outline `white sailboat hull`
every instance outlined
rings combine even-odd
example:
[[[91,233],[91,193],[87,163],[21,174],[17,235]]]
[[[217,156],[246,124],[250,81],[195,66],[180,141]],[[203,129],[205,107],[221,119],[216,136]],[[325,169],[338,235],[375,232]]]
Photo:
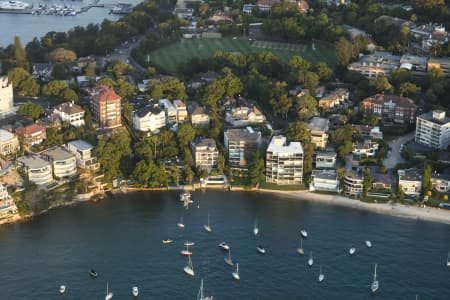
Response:
[[[366,242],[365,240],[365,244],[367,248],[371,248],[372,246],[372,245],[371,241],[367,240]]]
[[[212,230],[210,226],[208,225],[203,225],[203,229],[204,228],[206,232],[211,232]]]
[[[318,279],[320,283],[321,282],[324,280],[324,275],[322,274],[320,274]]]
[[[308,261],[308,265],[311,267],[312,266],[314,262],[313,259],[309,259]]]
[[[308,235],[306,230],[301,230],[301,235],[305,238],[307,238]]]
[[[195,275],[194,271],[191,267],[187,266],[185,267],[184,268],[184,272],[188,275],[193,276]]]
[[[297,251],[298,254],[300,255],[304,255],[304,250],[302,248],[298,248]]]
[[[371,286],[371,290],[373,293],[377,291],[379,287],[379,285],[378,281],[374,281]]]
[[[232,274],[234,279],[236,280],[240,280],[240,277],[238,273],[234,272]]]
[[[132,295],[135,297],[136,297],[140,294],[139,293],[138,287],[133,287],[132,291]]]

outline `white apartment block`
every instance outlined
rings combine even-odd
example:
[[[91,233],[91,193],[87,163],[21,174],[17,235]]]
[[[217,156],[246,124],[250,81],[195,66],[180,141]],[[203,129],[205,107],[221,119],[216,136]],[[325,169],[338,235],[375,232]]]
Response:
[[[67,122],[71,124],[72,126],[79,127],[84,126],[85,124],[84,118],[85,112],[79,105],[75,104],[72,102],[67,102],[56,106],[54,109],[53,113],[57,115],[58,115],[62,122]]]
[[[2,118],[6,116],[14,113],[13,100],[13,87],[6,76],[2,77],[0,77],[0,118]]]
[[[339,180],[338,175],[335,170],[331,169],[332,170],[322,170],[316,169],[312,171],[311,178],[312,180],[308,190],[313,191],[320,191],[339,192]]]
[[[68,142],[66,148],[75,155],[78,167],[85,169],[96,170],[101,166],[97,161],[97,157],[93,155],[94,146],[82,140],[73,140],[75,141]]]
[[[292,142],[288,143],[285,136],[274,136],[271,141],[267,149],[266,156],[266,182],[282,185],[302,184],[303,180],[303,150],[300,142]]]
[[[77,169],[76,158],[74,154],[64,148],[57,146],[44,151],[41,153],[42,157],[48,161],[52,163],[53,173],[54,177],[58,179],[63,178],[69,178],[73,176],[77,173]]]
[[[14,202],[14,200],[8,193],[6,184],[1,183],[0,186],[0,218],[6,218],[11,217],[16,214],[17,214],[17,208]]]
[[[194,154],[195,164],[196,168],[202,168],[209,171],[214,168],[217,167],[219,154],[216,144],[214,140],[209,138],[201,139],[192,142],[191,147]]]
[[[161,110],[157,105],[151,105],[143,108],[135,112],[133,118],[133,125],[135,129],[141,131],[146,132],[151,131],[149,132],[155,133],[159,132],[159,129],[166,126],[166,115],[165,111]]]
[[[173,103],[177,111],[177,122],[180,123],[187,121],[189,118],[188,112],[187,109],[186,104],[184,103],[180,100],[174,100]]]
[[[450,118],[447,117],[444,111],[435,110],[418,116],[416,120],[416,124],[415,141],[420,144],[424,145],[431,148],[440,149],[446,149],[450,144]]]
[[[17,159],[18,164],[23,167],[29,181],[34,183],[39,186],[43,186],[52,183],[53,179],[52,172],[52,168],[51,163],[43,159],[38,156],[24,156]]]
[[[169,99],[160,99],[159,102],[159,107],[164,110],[164,111],[166,115],[166,120],[168,124],[175,124],[177,123],[178,115],[177,109],[172,103]]]

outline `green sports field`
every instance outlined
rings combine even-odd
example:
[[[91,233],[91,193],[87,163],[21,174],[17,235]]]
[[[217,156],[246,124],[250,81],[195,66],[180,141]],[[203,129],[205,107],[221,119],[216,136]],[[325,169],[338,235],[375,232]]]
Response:
[[[150,62],[155,64],[170,72],[175,72],[178,64],[187,62],[194,57],[199,57],[204,58],[210,56],[217,50],[241,54],[255,53],[265,51],[270,51],[284,61],[292,56],[297,55],[301,56],[311,62],[316,62],[323,61],[332,66],[334,65],[334,48],[332,45],[323,43],[314,43],[315,49],[314,51],[311,44],[291,44],[274,42],[260,41],[249,41],[245,39],[222,38],[220,39],[204,39],[184,39],[181,41],[156,50],[149,53]]]

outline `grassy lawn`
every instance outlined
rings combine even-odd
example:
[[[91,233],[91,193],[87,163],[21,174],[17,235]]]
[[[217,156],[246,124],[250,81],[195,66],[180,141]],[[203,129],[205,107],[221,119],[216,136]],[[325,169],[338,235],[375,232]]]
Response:
[[[151,52],[149,55],[151,62],[170,72],[175,72],[178,64],[187,62],[194,57],[199,57],[203,58],[211,56],[217,50],[242,54],[256,53],[266,51],[270,51],[284,61],[288,60],[291,56],[298,55],[312,62],[324,61],[333,67],[334,63],[334,46],[329,44],[315,42],[315,46],[316,50],[312,50],[311,45],[301,45],[271,42],[257,41],[249,41],[245,39],[222,38],[222,39],[200,39],[186,39]]]

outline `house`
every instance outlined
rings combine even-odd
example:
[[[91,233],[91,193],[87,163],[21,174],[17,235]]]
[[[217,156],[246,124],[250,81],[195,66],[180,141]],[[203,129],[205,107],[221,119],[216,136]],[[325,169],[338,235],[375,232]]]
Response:
[[[392,71],[397,69],[400,65],[401,56],[393,55],[392,53],[388,52],[375,51],[373,54],[365,55],[361,56],[359,60],[348,65],[349,70],[355,71],[360,73],[369,79],[374,78],[381,76],[385,76],[388,77]]]
[[[53,63],[35,63],[37,64],[33,64],[31,74],[33,78],[38,80],[45,81],[50,81],[52,78],[53,69],[54,65]]]
[[[353,124],[355,125],[352,125],[355,131],[360,134],[363,139],[367,139],[371,138],[378,139],[383,139],[383,134],[379,126],[359,125]]]
[[[416,121],[416,115],[417,107],[413,100],[409,98],[386,94],[382,93],[383,94],[377,94],[370,97],[366,98],[362,101],[362,110],[365,115],[373,114],[378,115],[381,120],[386,121],[392,121],[396,123],[405,124],[414,124]]]
[[[353,143],[353,147],[352,154],[361,157],[365,156],[366,157],[375,157],[376,152],[379,148],[379,144],[371,141],[372,140],[364,140],[364,142],[361,142]]]
[[[431,148],[445,150],[450,144],[450,118],[446,116],[446,111],[435,110],[434,111],[423,114],[417,117],[416,123],[415,140],[417,143]]]
[[[13,198],[8,193],[6,184],[2,183],[0,185],[0,219],[5,219],[13,216],[17,214],[18,212]]]
[[[90,103],[94,121],[97,122],[98,126],[102,129],[109,129],[119,127],[121,126],[121,97],[115,93],[113,89],[105,85],[101,85],[94,88],[91,92],[91,101]]]
[[[65,102],[54,107],[53,113],[58,116],[61,120],[63,122],[67,122],[71,124],[72,126],[76,127],[80,127],[85,125],[84,117],[85,115],[85,111],[78,105],[72,102]]]
[[[298,2],[297,0],[297,7],[300,12],[305,13],[308,11],[310,7],[307,1],[303,0],[299,0]]]
[[[169,99],[161,99],[157,102],[159,102],[159,107],[164,110],[164,111],[166,115],[166,122],[169,124],[176,124],[177,122],[177,110],[176,108]]]
[[[339,180],[337,172],[334,170],[324,170],[316,169],[312,171],[311,178],[311,182],[309,186],[309,191],[321,191],[334,192],[338,193],[340,191],[339,184]]]
[[[19,150],[20,146],[17,136],[3,129],[0,129],[0,155],[4,156],[8,156],[12,154],[13,154]]]
[[[187,105],[180,100],[174,100],[173,103],[174,107],[175,106],[177,113],[177,122],[180,123],[184,122],[188,120],[188,114],[186,106]]]
[[[56,115],[52,113],[47,116],[45,116],[37,120],[36,123],[41,125],[43,126],[47,129],[48,128],[54,128],[58,130],[61,130],[62,124],[60,119],[59,116]]]
[[[444,172],[435,172],[431,174],[431,182],[434,189],[439,192],[444,193],[448,193],[450,190],[450,174],[449,170],[445,170]]]
[[[244,4],[243,7],[243,13],[251,14],[253,11],[254,7],[256,7],[256,5],[252,4]]]
[[[161,110],[157,104],[150,104],[139,109],[134,112],[133,121],[133,125],[135,129],[141,131],[146,132],[151,131],[149,132],[155,133],[159,132],[159,129],[166,127],[166,113],[162,110]]]
[[[328,138],[329,120],[325,118],[315,117],[313,117],[308,124],[308,128],[310,132],[311,136],[311,143],[315,144],[316,147],[321,149],[325,149],[327,144]]]
[[[427,70],[429,71],[434,68],[442,70],[447,77],[450,77],[450,58],[441,58],[431,57],[428,61],[427,66]]]
[[[34,183],[39,186],[43,186],[51,184],[53,181],[52,171],[52,167],[49,161],[47,161],[36,155],[30,156],[23,156],[18,158],[17,161],[18,165],[23,167],[25,173],[29,181]]]
[[[346,170],[344,177],[344,194],[348,196],[356,197],[363,194],[363,182],[364,178],[363,171],[361,168],[357,168],[356,170],[352,169],[348,170]]]
[[[255,105],[245,102],[235,106],[225,113],[225,120],[234,127],[238,127],[264,123],[265,117],[261,112]]]
[[[79,70],[81,70],[85,68],[89,65],[91,65],[94,67],[96,67],[96,60],[95,56],[91,55],[87,55],[89,56],[81,57],[77,58],[77,59],[74,63],[74,69]]]
[[[260,149],[261,145],[261,132],[254,131],[251,127],[247,127],[242,129],[229,129],[224,132],[224,145],[226,149],[228,157],[228,161],[229,165],[232,170],[247,171],[250,162],[256,150]]]
[[[32,146],[40,144],[46,139],[46,128],[41,125],[35,124],[33,124],[28,126],[16,128],[15,132],[20,142],[24,148],[29,150]]]
[[[13,103],[13,89],[12,82],[9,82],[7,75],[2,77],[0,77],[0,119],[6,117],[6,116],[14,114],[15,111]]]
[[[324,97],[320,98],[318,101],[318,107],[322,109],[323,110],[329,110],[338,108],[346,106],[344,104],[349,98],[349,93],[347,89],[340,88],[334,90]]]
[[[280,135],[278,136],[274,136],[270,142],[266,152],[266,182],[281,185],[294,185],[303,183],[303,149],[300,142],[292,142],[288,143],[286,137]]]
[[[97,161],[97,157],[93,155],[94,146],[82,140],[75,140],[67,143],[66,148],[75,155],[77,164],[77,166],[83,169],[96,170],[100,169],[100,165]]]
[[[192,8],[178,8],[178,7],[174,9],[173,14],[177,16],[180,19],[188,19],[192,18],[194,11]]]
[[[191,148],[194,155],[195,165],[196,168],[204,169],[210,171],[214,168],[216,168],[218,163],[219,153],[216,144],[214,140],[209,138],[199,138],[191,142]]]
[[[320,169],[336,169],[337,153],[333,151],[316,151],[315,150],[314,155],[315,168]]]
[[[209,116],[206,108],[201,106],[196,102],[191,102],[189,103],[188,104],[188,112],[190,116],[192,126],[195,128],[208,127],[210,126],[210,118]]]
[[[415,23],[411,21],[404,19],[399,18],[386,15],[383,15],[374,20],[374,22],[375,24],[381,22],[385,22],[396,26],[400,28],[404,28],[406,27],[411,28],[415,27]]]
[[[76,158],[74,154],[68,150],[64,148],[59,146],[54,147],[49,149],[42,152],[41,155],[43,158],[51,163],[53,171],[53,174],[56,179],[63,179],[69,178],[77,174],[77,169]]]
[[[409,168],[411,169],[400,169],[396,172],[398,172],[398,180],[399,189],[402,189],[403,191],[406,195],[415,196],[419,196],[422,190],[422,174],[418,169],[414,168]]]
[[[379,167],[375,166],[371,166],[370,169],[371,174],[372,178],[372,191],[375,192],[386,192],[390,193],[392,190],[392,185],[394,181],[393,175],[391,170],[386,170],[385,172],[381,172]]]
[[[281,2],[280,0],[258,0],[257,2],[257,6],[258,6],[260,11],[267,12],[268,12],[271,10],[272,6]]]

